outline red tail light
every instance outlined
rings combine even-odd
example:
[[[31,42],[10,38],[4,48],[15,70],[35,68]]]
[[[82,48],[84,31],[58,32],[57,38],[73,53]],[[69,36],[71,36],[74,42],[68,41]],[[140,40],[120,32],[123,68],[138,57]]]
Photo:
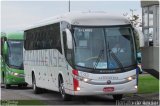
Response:
[[[73,83],[74,91],[75,91],[79,90],[76,88],[79,88],[79,83],[77,79],[73,78]],[[78,75],[78,70],[72,70],[73,75],[79,76]]]

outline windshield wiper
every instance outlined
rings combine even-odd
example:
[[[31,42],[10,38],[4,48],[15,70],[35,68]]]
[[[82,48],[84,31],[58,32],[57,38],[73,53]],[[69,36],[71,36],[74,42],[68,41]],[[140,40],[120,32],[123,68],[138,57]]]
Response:
[[[104,52],[103,48],[101,51],[100,49],[99,55],[94,66],[94,70],[95,70],[101,58],[104,53]]]
[[[109,41],[108,44],[108,51],[111,55],[115,61],[124,72],[125,70],[122,63],[121,63],[119,59],[111,49],[110,50]]]

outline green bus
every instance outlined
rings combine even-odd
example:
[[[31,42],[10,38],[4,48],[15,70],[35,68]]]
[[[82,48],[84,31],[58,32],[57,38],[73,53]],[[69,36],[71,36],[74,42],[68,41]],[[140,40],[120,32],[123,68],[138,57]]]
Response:
[[[17,32],[19,33],[11,33],[7,34],[1,33],[1,83],[3,83],[4,84],[6,89],[9,89],[11,85],[18,85],[18,87],[27,86],[27,83],[25,82],[24,75],[23,58],[23,33]]]

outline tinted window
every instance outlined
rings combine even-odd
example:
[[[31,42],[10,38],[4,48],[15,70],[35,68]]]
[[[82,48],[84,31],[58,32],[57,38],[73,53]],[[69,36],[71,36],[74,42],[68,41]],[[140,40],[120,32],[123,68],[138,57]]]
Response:
[[[57,49],[62,53],[61,43],[60,32],[60,24],[58,23],[50,25],[49,25],[41,27],[40,27],[33,29],[25,31],[25,49],[28,50],[33,50],[48,49]]]

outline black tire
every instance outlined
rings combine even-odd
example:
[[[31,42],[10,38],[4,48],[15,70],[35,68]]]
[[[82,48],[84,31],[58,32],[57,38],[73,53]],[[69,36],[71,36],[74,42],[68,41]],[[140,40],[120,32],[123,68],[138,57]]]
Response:
[[[10,84],[7,84],[5,83],[4,85],[5,89],[10,89],[11,85],[10,87]]]
[[[28,84],[26,83],[27,84],[23,84],[23,87],[27,87]]]
[[[2,81],[1,79],[2,82],[0,83],[4,84],[4,72],[2,72]]]
[[[113,99],[116,100],[120,100],[124,97],[123,96],[122,94],[115,94],[117,95],[113,95]]]
[[[33,90],[35,94],[39,94],[42,93],[40,88],[36,86],[36,79],[34,73],[33,75],[32,84]]]
[[[4,77],[4,88],[6,89],[10,89],[11,85],[6,83],[5,76]]]
[[[18,84],[18,88],[21,88],[22,86],[22,84]]]
[[[59,91],[61,94],[62,98],[64,101],[68,101],[72,100],[72,96],[65,93],[64,85],[63,80],[62,78],[59,78]]]

